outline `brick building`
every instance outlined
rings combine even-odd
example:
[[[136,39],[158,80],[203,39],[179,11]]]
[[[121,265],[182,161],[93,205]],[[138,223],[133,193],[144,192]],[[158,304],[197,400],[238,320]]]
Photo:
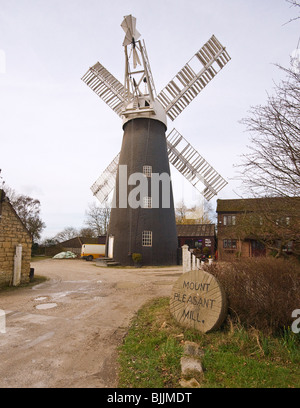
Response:
[[[15,260],[16,248],[21,246],[20,277],[20,282],[28,282],[29,280],[32,241],[32,237],[26,228],[10,203],[3,190],[0,190],[0,286],[9,285],[13,283],[13,279],[15,267]]]
[[[287,197],[270,197],[264,198],[217,200],[217,206],[218,222],[217,226],[218,238],[218,260],[229,260],[239,257],[243,258],[261,256],[283,254],[295,254],[299,253],[300,232],[300,197],[295,197],[291,198]]]

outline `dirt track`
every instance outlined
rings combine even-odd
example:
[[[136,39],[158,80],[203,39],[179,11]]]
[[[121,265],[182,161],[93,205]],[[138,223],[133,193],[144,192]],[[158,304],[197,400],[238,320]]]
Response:
[[[174,283],[182,273],[182,267],[126,269],[112,268],[100,268],[93,263],[80,260],[57,260],[51,259],[32,263],[36,275],[46,275],[50,280],[35,287],[0,293],[0,309],[5,310],[6,320],[6,333],[0,333],[0,387],[31,387],[35,388],[82,387],[117,387],[117,346],[121,343],[133,315],[148,299],[159,296],[169,296]]]

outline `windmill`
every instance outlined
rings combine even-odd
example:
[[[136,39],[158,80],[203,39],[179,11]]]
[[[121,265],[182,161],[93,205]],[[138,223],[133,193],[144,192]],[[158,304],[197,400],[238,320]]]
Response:
[[[99,61],[87,71],[82,79],[101,99],[123,119],[123,138],[121,150],[92,186],[91,190],[101,203],[105,202],[114,188],[114,193],[107,240],[107,255],[124,265],[130,265],[132,253],[142,253],[143,263],[147,265],[176,264],[177,237],[169,161],[208,201],[228,183],[190,144],[175,128],[166,136],[167,124],[167,117],[173,121],[189,104],[230,60],[228,53],[214,35],[192,57],[158,95],[156,92],[144,41],[140,40],[140,34],[136,28],[136,19],[131,15],[127,15],[120,26],[126,31],[123,43],[125,54],[125,81],[123,86]]]

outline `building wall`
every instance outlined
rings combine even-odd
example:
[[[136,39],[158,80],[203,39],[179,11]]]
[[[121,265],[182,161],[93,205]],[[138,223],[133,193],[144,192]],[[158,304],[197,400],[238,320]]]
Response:
[[[215,237],[213,236],[200,236],[196,237],[192,236],[188,236],[184,237],[180,236],[179,238],[178,236],[178,246],[180,249],[183,245],[187,245],[191,248],[197,248],[197,245],[194,244],[200,241],[202,246],[198,246],[200,247],[198,248],[203,250],[203,248],[207,247],[211,250],[211,255],[214,255],[216,250],[215,245]]]
[[[243,257],[250,257],[269,256],[275,246],[281,253],[297,255],[297,250],[300,240],[299,231],[300,197],[268,197],[270,198],[247,199],[217,200],[218,228],[218,248],[219,260],[224,260],[233,259],[238,256]],[[228,245],[224,245],[224,241],[236,240],[237,244],[235,247]]]
[[[218,243],[218,259],[221,261],[228,261],[236,259],[237,257],[246,258],[250,257],[251,255],[251,248],[250,241],[242,241],[236,240],[236,247],[237,248],[233,249],[224,248],[223,238],[219,238]]]
[[[13,276],[14,266],[14,257],[17,244],[22,244],[22,255],[21,278],[21,283],[30,281],[29,280],[31,253],[32,239],[30,235],[15,212],[10,203],[4,200],[0,205],[0,281],[0,286],[11,284]]]
[[[119,184],[120,166],[117,173],[114,197],[116,205],[111,210],[108,232],[108,243],[107,254],[112,256],[116,261],[123,265],[133,265],[132,253],[141,253],[143,265],[174,265],[177,261],[177,236],[175,215],[173,199],[172,186],[162,194],[162,183],[159,184],[159,201],[157,206],[131,208],[128,199],[136,187],[128,184],[127,192],[122,195],[122,190],[131,175],[144,172],[144,166],[152,167],[147,178],[149,198],[155,198],[155,193],[151,191],[153,174],[160,175],[166,173],[170,175],[169,161],[168,157],[165,133],[165,125],[158,120],[142,118],[137,118],[126,123],[123,128],[124,132],[119,165],[127,165],[127,174],[125,182]],[[169,199],[169,206],[162,205],[166,194]],[[120,203],[119,199],[125,195],[125,203]],[[113,254],[109,253],[113,247]]]

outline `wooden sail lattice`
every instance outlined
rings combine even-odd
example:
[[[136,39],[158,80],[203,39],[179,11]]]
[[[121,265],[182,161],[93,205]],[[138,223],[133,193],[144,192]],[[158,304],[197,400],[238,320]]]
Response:
[[[167,135],[167,144],[169,160],[172,165],[205,197],[208,201],[222,189],[228,183],[185,139],[175,128]],[[200,181],[205,186],[204,190],[199,186]]]
[[[95,195],[102,204],[107,200],[109,195],[115,186],[115,182],[119,161],[120,152],[108,166],[101,175],[95,182],[91,187],[94,197]]]
[[[207,42],[177,74],[158,95],[157,98],[165,109],[167,114],[171,120],[175,119],[190,103],[229,61],[230,57],[225,49],[214,35],[207,41]]]
[[[122,115],[122,111],[125,99],[125,89],[123,85],[110,73],[104,68],[105,67],[98,62],[93,66],[91,67],[81,79],[115,112],[121,117]]]
[[[196,151],[178,131],[174,128],[167,136],[167,143],[169,162],[205,197],[208,201],[216,195],[217,195],[220,190],[228,184],[226,180]],[[102,204],[108,197],[115,185],[115,181],[119,160],[119,153],[92,186],[91,189],[93,193],[99,200]]]
[[[206,86],[231,59],[223,46],[213,34],[211,37],[155,98],[163,107],[167,116],[173,121]],[[199,191],[209,200],[226,186],[227,182],[186,140],[177,130],[173,129],[166,137],[169,159],[170,163]],[[128,85],[129,80],[127,77],[126,87],[113,76],[104,66],[97,62],[81,78],[106,104],[121,117],[126,116],[126,107],[130,101],[134,100],[134,92]],[[119,153],[90,188],[101,203],[105,202],[114,188],[120,155]],[[139,84],[146,80],[152,97],[156,94],[145,44],[138,41],[143,62],[144,70],[139,70],[135,72],[126,72],[133,82],[132,75],[142,73]],[[140,35],[135,26],[137,20],[130,15],[125,18],[122,26],[126,34],[123,45],[126,46],[132,43],[136,45],[135,41]],[[140,92],[139,87],[135,86],[136,90]]]

